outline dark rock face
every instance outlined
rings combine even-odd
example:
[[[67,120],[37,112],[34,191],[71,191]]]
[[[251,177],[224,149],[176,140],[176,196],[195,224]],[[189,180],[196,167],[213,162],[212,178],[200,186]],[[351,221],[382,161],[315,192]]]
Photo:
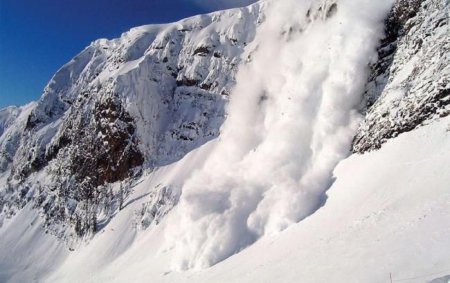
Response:
[[[108,98],[105,102],[96,106],[95,114],[95,122],[99,129],[103,137],[100,141],[103,143],[98,148],[94,148],[92,155],[100,153],[96,158],[96,168],[99,172],[96,172],[98,179],[97,185],[102,185],[105,183],[112,183],[130,177],[132,169],[142,165],[144,161],[144,157],[137,147],[139,141],[135,135],[135,128],[134,121],[129,114],[125,110],[120,103],[113,101],[113,98]],[[74,172],[78,171],[76,167]]]
[[[388,139],[393,138],[404,132],[410,131],[434,119],[445,116],[450,114],[449,74],[448,57],[450,46],[448,39],[448,17],[449,5],[444,0],[399,0],[395,5],[386,22],[386,37],[382,42],[378,51],[379,59],[377,63],[372,66],[372,71],[366,92],[366,99],[367,103],[366,116],[354,140],[353,151],[357,153],[362,153],[380,148]]]
[[[108,214],[112,208],[117,206],[119,196],[124,194],[124,189],[113,191],[109,184],[136,176],[140,171],[145,158],[138,148],[139,141],[136,135],[135,121],[122,105],[122,101],[113,92],[103,93],[96,93],[92,90],[86,95],[82,95],[69,110],[61,122],[61,126],[50,142],[44,143],[35,142],[30,145],[31,151],[25,156],[29,162],[19,163],[25,165],[12,168],[12,173],[9,179],[5,193],[0,200],[1,211],[8,215],[12,215],[16,209],[24,207],[27,203],[32,202],[34,208],[40,210],[41,214],[45,221],[46,230],[64,239],[67,235],[61,229],[67,226],[72,227],[78,237],[97,230],[97,213],[102,210]],[[49,179],[45,185],[38,182],[29,182],[27,176],[34,173],[40,173],[44,167]],[[25,130],[24,135],[39,135],[39,123]],[[29,125],[30,117],[25,124]],[[46,139],[41,137],[38,141]]]
[[[97,102],[93,109],[92,117],[79,117],[77,120],[81,122],[66,127],[56,145],[55,150],[68,144],[68,140],[74,140],[66,151],[71,153],[70,167],[70,174],[76,177],[79,182],[88,179],[91,186],[94,187],[123,180],[131,176],[133,169],[142,165],[144,161],[144,157],[137,147],[138,140],[135,134],[135,128],[134,121],[122,106],[119,101],[115,101],[113,97],[108,97],[105,101]],[[82,112],[77,115],[83,115]]]
[[[197,48],[194,51],[193,55],[203,56],[207,56],[211,51],[210,52],[210,47],[206,46],[201,46]]]

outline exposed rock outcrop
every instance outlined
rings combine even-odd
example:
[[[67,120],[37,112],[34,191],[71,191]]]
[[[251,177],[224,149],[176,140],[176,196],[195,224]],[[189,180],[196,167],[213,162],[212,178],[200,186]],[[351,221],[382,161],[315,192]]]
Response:
[[[395,5],[386,22],[386,37],[378,50],[379,58],[378,62],[372,66],[372,72],[366,93],[367,105],[365,118],[354,140],[353,151],[359,153],[377,149],[389,139],[398,136],[400,133],[410,131],[434,119],[445,116],[450,114],[450,69],[449,64],[450,44],[448,40],[449,28],[449,5],[447,0],[399,0]]]

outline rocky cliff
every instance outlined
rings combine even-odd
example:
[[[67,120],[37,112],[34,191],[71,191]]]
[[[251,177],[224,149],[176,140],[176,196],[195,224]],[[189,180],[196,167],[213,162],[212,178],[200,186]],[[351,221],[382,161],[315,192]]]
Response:
[[[448,1],[440,0],[430,0],[424,1],[414,0],[406,1],[397,1],[386,21],[386,36],[378,50],[379,59],[377,63],[372,66],[372,73],[366,91],[366,99],[365,118],[355,138],[353,150],[358,153],[377,149],[390,138],[394,138],[403,132],[407,132],[439,118],[450,114],[450,70],[449,66],[450,44],[448,37],[449,31],[449,6]]]

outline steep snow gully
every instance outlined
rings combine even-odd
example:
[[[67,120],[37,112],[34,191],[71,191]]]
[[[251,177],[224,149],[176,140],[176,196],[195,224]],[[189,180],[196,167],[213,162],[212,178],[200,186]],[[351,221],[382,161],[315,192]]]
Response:
[[[448,13],[450,4],[445,0],[267,0],[246,7],[193,17],[173,24],[137,27],[114,40],[98,39],[57,72],[37,103],[0,110],[0,282],[227,282],[446,282],[450,273],[450,121]]]

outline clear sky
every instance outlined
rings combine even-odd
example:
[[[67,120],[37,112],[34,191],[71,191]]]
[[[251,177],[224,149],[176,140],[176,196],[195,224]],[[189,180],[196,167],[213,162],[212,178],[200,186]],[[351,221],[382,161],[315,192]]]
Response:
[[[256,0],[0,0],[0,108],[10,105],[22,105],[39,98],[44,87],[55,72],[91,42],[98,38],[113,38],[135,26],[153,23],[163,23],[175,21],[192,15],[210,12],[215,10],[246,5]]]

